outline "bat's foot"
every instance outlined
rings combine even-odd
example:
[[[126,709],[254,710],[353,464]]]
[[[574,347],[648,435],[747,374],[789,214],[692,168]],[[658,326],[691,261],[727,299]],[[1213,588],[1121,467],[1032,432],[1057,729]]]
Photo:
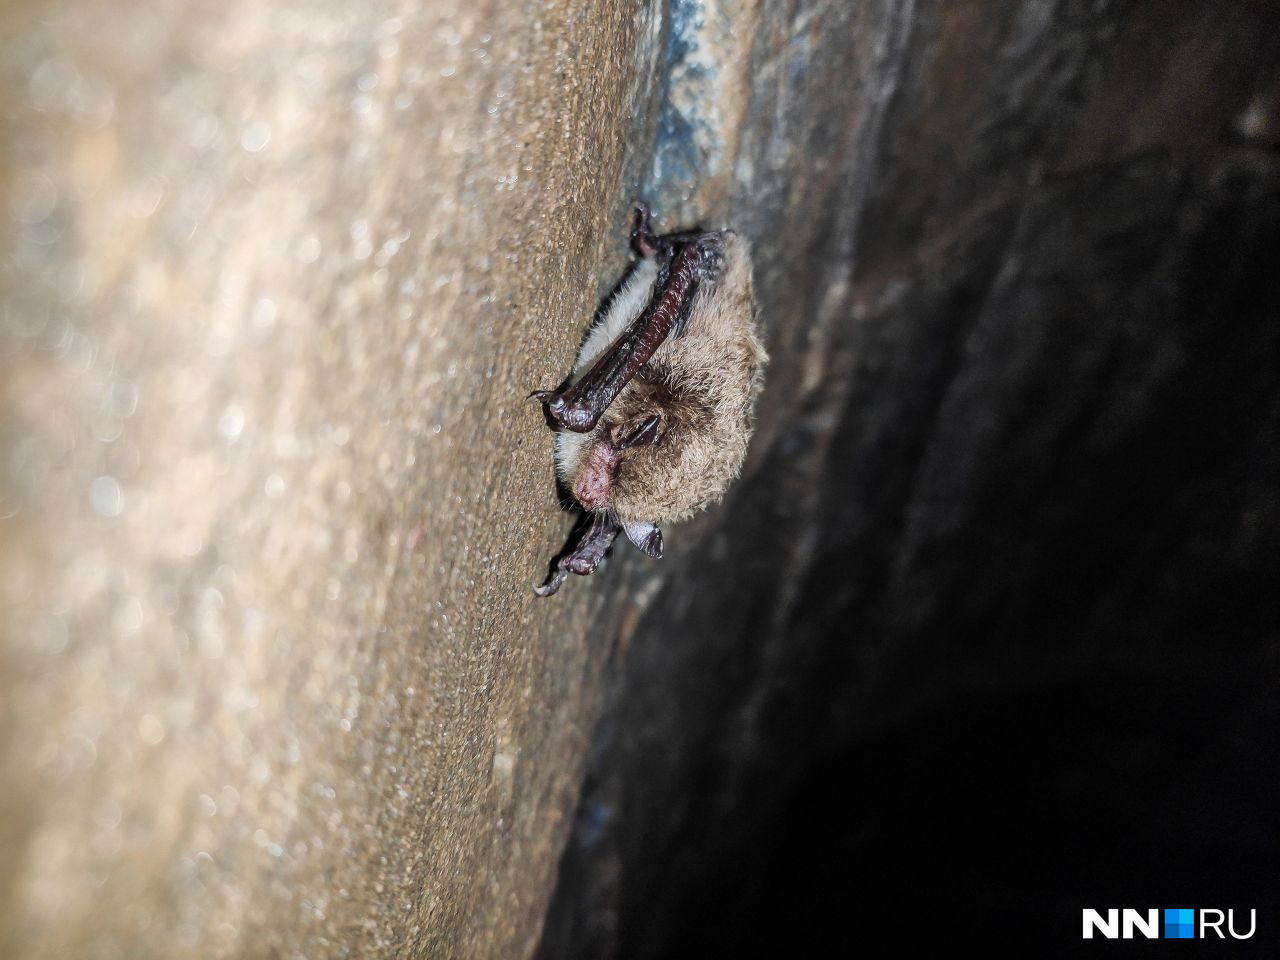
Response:
[[[631,236],[632,247],[639,254],[647,259],[652,259],[658,255],[660,248],[657,238],[652,230],[650,208],[644,201],[636,200],[633,205],[633,224]]]
[[[602,512],[591,514],[592,523],[574,550],[561,557],[550,577],[540,586],[534,587],[534,592],[541,597],[551,596],[557,592],[570,573],[586,577],[595,571],[621,530],[619,524],[608,514]]]

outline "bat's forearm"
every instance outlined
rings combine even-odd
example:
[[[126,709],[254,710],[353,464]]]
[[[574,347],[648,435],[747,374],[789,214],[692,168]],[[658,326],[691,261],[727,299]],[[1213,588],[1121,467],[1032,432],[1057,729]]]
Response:
[[[600,417],[618,395],[652,357],[665,340],[680,329],[688,315],[699,285],[715,252],[713,239],[717,234],[705,234],[705,242],[689,243],[679,248],[668,269],[659,275],[656,294],[649,306],[574,385],[562,393],[540,391],[533,395],[546,404],[550,415],[565,428],[575,432],[589,432],[595,427]]]

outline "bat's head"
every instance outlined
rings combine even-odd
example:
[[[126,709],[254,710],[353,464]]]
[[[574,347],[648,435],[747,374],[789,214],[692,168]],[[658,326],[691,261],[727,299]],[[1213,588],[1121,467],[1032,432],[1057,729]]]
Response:
[[[711,395],[656,364],[630,383],[589,434],[562,430],[557,434],[556,453],[560,476],[577,502],[590,511],[607,511],[616,516],[632,541],[649,553],[662,550],[658,524],[685,518],[719,497],[739,467],[746,444],[746,429],[740,419],[726,428]]]
[[[700,280],[682,328],[667,338],[610,402],[589,431],[577,433],[563,416],[556,443],[557,472],[573,497],[587,510],[614,517],[634,543],[652,556],[661,551],[659,525],[684,519],[719,499],[742,466],[751,427],[751,414],[766,357],[756,335],[749,264],[744,243],[730,232],[718,232],[710,249],[717,261],[714,271]]]
[[[617,512],[620,503],[631,507],[629,519],[638,519],[644,512],[642,491],[636,489],[638,479],[644,487],[641,475],[650,471],[636,469],[642,460],[653,460],[653,452],[663,442],[670,426],[670,409],[654,385],[637,378],[627,386],[592,430],[586,434],[562,430],[557,434],[556,453],[559,474],[578,503],[588,510]]]

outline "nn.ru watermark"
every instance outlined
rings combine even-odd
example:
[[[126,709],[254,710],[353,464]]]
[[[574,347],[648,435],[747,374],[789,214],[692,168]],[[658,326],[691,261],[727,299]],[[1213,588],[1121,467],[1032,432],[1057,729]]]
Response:
[[[1161,938],[1160,921],[1163,913],[1163,938],[1205,938],[1213,934],[1220,938],[1248,939],[1254,935],[1256,928],[1256,910],[1249,909],[1249,926],[1247,932],[1237,932],[1234,910],[1204,909],[1151,909],[1143,911],[1132,909],[1107,909],[1105,918],[1099,910],[1084,909],[1082,919],[1082,936],[1086,939],[1093,939],[1096,932],[1109,939],[1131,939],[1138,935],[1150,939]]]

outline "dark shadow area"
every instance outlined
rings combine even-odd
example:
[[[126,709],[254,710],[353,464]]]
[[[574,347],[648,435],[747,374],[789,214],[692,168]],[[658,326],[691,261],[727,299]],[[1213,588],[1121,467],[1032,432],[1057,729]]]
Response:
[[[1254,939],[1229,945],[1233,956],[1271,956],[1275,932],[1265,929],[1276,903],[1276,717],[1265,690],[1240,703],[1236,691],[1199,684],[1135,682],[1132,678],[1094,676],[1041,689],[954,700],[867,744],[852,744],[819,757],[761,830],[725,858],[712,881],[689,891],[673,921],[668,956],[781,956],[835,946],[856,949],[874,934],[910,949],[966,942],[1011,955],[1081,957],[1081,908],[1184,906],[1230,908],[1245,922],[1251,907],[1259,911],[1263,928]]]

